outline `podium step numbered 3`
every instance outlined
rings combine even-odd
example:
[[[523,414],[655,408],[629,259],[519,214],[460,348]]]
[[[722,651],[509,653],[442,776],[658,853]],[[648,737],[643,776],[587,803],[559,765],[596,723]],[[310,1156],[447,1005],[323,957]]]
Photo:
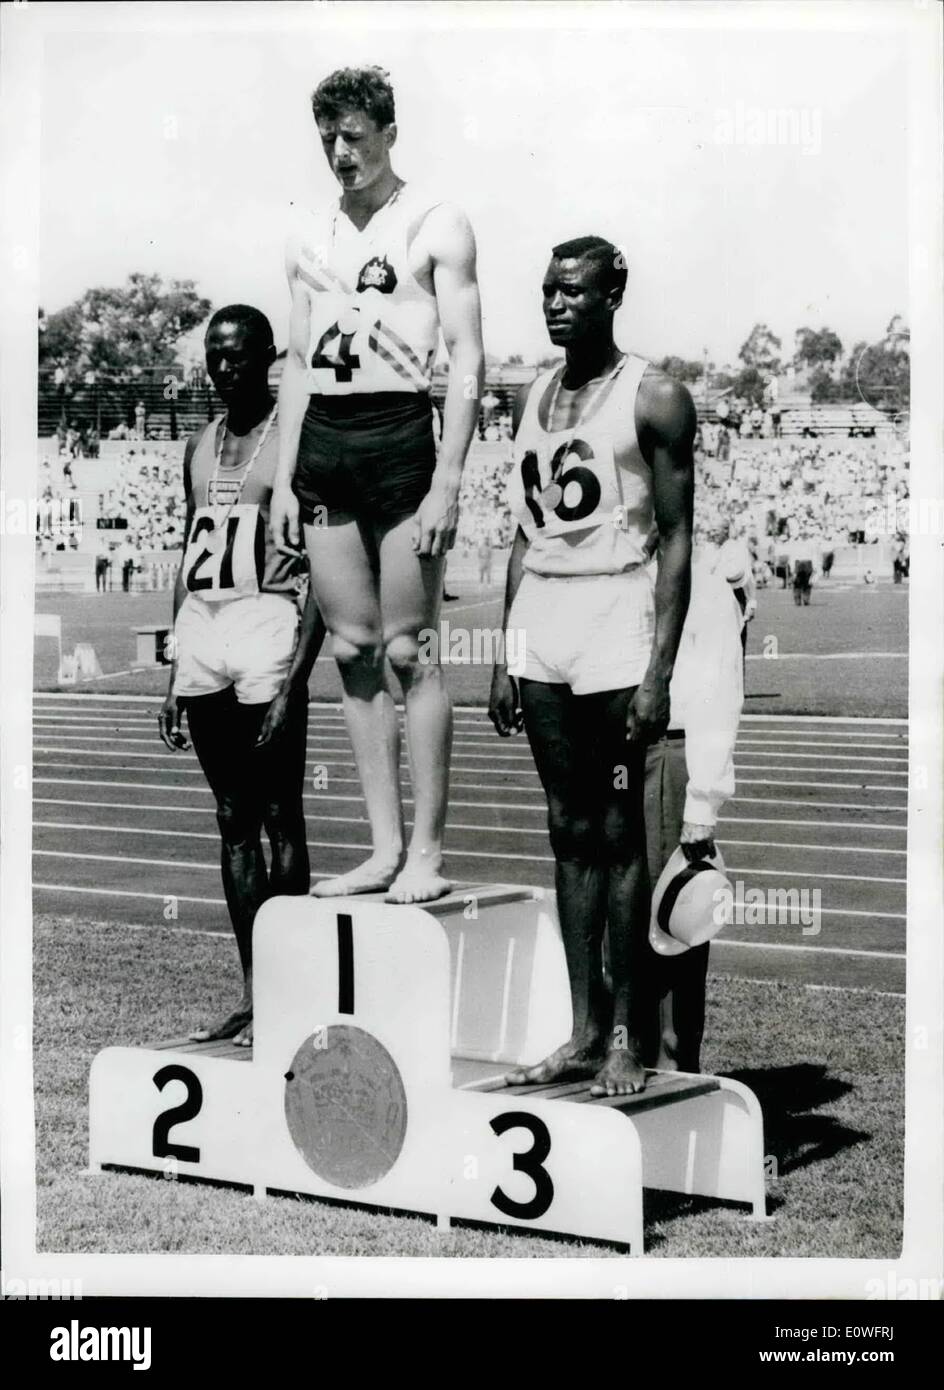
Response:
[[[727,1078],[654,1071],[638,1096],[591,1099],[588,1081],[517,1087],[503,1084],[510,1067],[535,1063],[566,1039],[572,1027],[567,976],[553,896],[543,890],[465,884],[447,897],[426,906],[390,906],[374,895],[345,899],[277,898],[260,909],[254,929],[254,1048],[179,1040],[144,1048],[107,1048],[94,1059],[90,1079],[90,1168],[117,1167],[238,1184],[257,1194],[298,1193],[434,1215],[442,1226],[461,1218],[613,1242],[643,1252],[643,1186],[749,1204],[755,1218],[765,1213],[762,1116],[750,1090]]]

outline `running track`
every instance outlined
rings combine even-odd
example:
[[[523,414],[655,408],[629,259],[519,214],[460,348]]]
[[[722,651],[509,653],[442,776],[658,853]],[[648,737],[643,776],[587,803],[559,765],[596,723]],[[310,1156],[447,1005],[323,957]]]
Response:
[[[809,986],[904,992],[907,765],[905,721],[744,716],[736,749],[737,795],[726,805],[719,836],[730,877],[750,889],[804,889],[821,893],[818,934],[800,924],[730,926],[711,949],[715,974],[800,982]],[[211,797],[192,752],[169,753],[156,735],[157,698],[39,693],[34,697],[33,864],[35,909],[121,923],[229,934],[219,877],[216,825]],[[458,709],[456,716],[448,863],[456,879],[551,886],[552,872],[541,790],[524,739],[499,741],[482,710]],[[310,709],[308,764],[326,764],[328,786],[315,792],[309,777],[305,805],[313,869],[320,878],[354,866],[366,854],[367,828],[340,707],[318,704]],[[176,923],[164,921],[164,904],[170,894],[178,899]]]

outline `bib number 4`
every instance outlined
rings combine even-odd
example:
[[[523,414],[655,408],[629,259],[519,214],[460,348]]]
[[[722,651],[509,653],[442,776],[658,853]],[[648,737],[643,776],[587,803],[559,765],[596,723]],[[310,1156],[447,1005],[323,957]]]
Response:
[[[315,346],[310,365],[314,369],[328,369],[334,371],[336,382],[348,383],[352,381],[353,371],[361,366],[360,358],[351,350],[355,334],[342,332],[339,324],[335,323],[322,334]],[[337,348],[330,355],[327,350],[329,343],[337,342]]]

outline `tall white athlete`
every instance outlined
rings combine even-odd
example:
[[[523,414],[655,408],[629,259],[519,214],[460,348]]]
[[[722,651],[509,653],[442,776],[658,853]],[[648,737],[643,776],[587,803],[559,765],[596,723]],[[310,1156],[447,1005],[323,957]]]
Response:
[[[387,889],[387,900],[404,903],[431,900],[450,890],[442,866],[452,729],[451,707],[439,663],[420,659],[419,632],[437,625],[446,555],[456,539],[460,477],[478,413],[484,363],[473,235],[464,212],[397,177],[389,162],[397,133],[393,93],[385,72],[369,68],[336,71],[316,88],[311,103],[325,155],[341,188],[340,198],[316,215],[306,216],[289,242],[286,265],[292,300],[288,354],[280,388],[280,460],[271,513],[276,543],[298,545],[302,523],[315,593],[329,631],[342,679],[344,709],[367,806],[374,850],[364,864],[313,889],[320,897]],[[396,710],[383,673],[389,660],[403,691],[415,806],[413,833],[405,852]],[[449,355],[449,380],[438,456],[433,435],[430,389],[440,330]]]

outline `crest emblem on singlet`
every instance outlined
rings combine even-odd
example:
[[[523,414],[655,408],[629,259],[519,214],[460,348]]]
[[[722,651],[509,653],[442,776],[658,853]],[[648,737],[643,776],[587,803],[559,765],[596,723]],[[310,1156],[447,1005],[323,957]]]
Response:
[[[385,256],[371,258],[360,270],[357,283],[357,292],[373,289],[385,294],[393,293],[398,283],[396,274],[394,269]]]

